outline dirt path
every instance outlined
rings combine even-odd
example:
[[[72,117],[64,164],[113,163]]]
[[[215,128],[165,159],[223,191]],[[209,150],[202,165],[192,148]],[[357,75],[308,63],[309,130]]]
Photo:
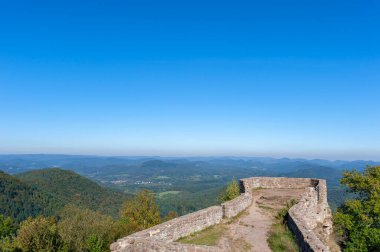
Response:
[[[225,251],[244,251],[267,252],[271,251],[267,243],[268,233],[272,224],[274,217],[278,210],[285,206],[287,202],[293,199],[299,199],[304,190],[305,189],[262,189],[254,192],[254,197],[253,204],[240,216],[230,223],[225,223],[226,230],[222,238],[219,240],[218,247]]]

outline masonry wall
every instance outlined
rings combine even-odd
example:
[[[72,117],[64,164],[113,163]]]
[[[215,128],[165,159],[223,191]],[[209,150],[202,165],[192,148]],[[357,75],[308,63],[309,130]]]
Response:
[[[119,252],[130,251],[165,251],[204,252],[220,251],[217,247],[183,244],[174,241],[219,223],[225,218],[232,218],[248,207],[252,203],[254,190],[256,188],[277,188],[296,189],[305,188],[305,193],[301,196],[301,200],[289,210],[289,221],[288,225],[295,235],[302,250],[307,252],[311,251],[328,252],[329,248],[323,243],[323,237],[315,232],[316,227],[322,228],[322,236],[328,236],[332,230],[332,223],[331,212],[327,202],[327,194],[326,181],[324,180],[305,178],[286,178],[254,177],[240,180],[243,193],[235,199],[225,203],[220,206],[214,206],[186,215],[171,220],[150,228],[120,239],[111,245],[111,251]]]
[[[251,191],[251,192],[256,188],[284,188],[288,189],[297,188],[305,188],[305,192],[298,203],[289,209],[289,227],[294,233],[299,244],[303,251],[310,252],[308,251],[328,252],[329,248],[324,244],[323,240],[328,238],[332,231],[332,217],[330,209],[327,202],[327,189],[325,180],[305,178],[286,178],[254,177],[252,178],[242,179],[243,186],[246,192]],[[315,230],[317,227],[321,227],[321,235],[317,234]]]
[[[252,204],[252,194],[248,193],[243,193],[238,197],[230,201],[226,202],[222,204],[223,212],[223,217],[226,218],[230,218],[234,217],[244,210],[245,209]]]
[[[155,252],[159,251],[160,252],[164,251],[177,252],[220,252],[217,247],[198,245],[184,244],[177,242],[168,242],[155,239],[143,238],[136,238],[133,242],[133,244],[131,244],[127,247],[123,249],[113,250],[116,251],[141,252]]]
[[[151,228],[135,233],[119,240],[111,245],[111,251],[134,251],[138,243],[141,248],[141,241],[147,241],[148,237],[154,244],[157,241],[163,241],[163,244],[175,241],[190,234],[204,229],[210,226],[220,223],[223,217],[223,211],[222,206],[214,206],[202,210],[179,217],[155,226]],[[140,240],[140,243],[136,242]]]
[[[318,180],[307,178],[296,178],[276,177],[251,177],[253,178],[249,178],[241,179],[245,192],[251,192],[252,189],[257,188],[273,188],[300,189],[309,187],[313,186],[314,187],[317,183],[318,185]]]

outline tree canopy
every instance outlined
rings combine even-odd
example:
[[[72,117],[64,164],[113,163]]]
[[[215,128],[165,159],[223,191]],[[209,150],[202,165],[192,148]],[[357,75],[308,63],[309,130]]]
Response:
[[[335,216],[336,229],[339,235],[341,235],[343,239],[342,244],[345,251],[353,251],[372,252],[379,251],[380,245],[380,166],[376,167],[367,167],[362,173],[355,170],[344,172],[341,181],[342,184],[347,186],[350,191],[354,193],[358,197],[346,201],[343,206],[339,208]]]
[[[137,229],[145,229],[158,224],[161,222],[159,209],[156,203],[154,194],[147,190],[143,190],[135,195],[135,196],[124,203],[122,207],[120,212],[122,220],[129,225],[133,226]]]

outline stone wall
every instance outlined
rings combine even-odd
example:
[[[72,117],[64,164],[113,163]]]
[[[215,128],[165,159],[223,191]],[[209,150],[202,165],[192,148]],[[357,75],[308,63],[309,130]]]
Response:
[[[127,247],[114,250],[113,251],[117,251],[140,252],[157,252],[157,251],[161,252],[165,251],[176,252],[220,252],[217,247],[198,245],[187,244],[183,244],[178,242],[171,242],[163,241],[155,239],[143,238],[136,238],[133,242],[133,244],[131,244]],[[112,250],[112,246],[111,249]]]
[[[223,210],[222,206],[214,206],[202,210],[179,217],[163,223],[142,231],[133,234],[124,238],[120,239],[111,245],[111,251],[132,251],[137,245],[138,243],[141,248],[141,241],[151,240],[154,244],[157,240],[165,243],[162,244],[167,244],[189,235],[193,233],[214,225],[220,223],[223,217]],[[140,243],[135,242],[140,240]]]
[[[183,244],[174,241],[221,222],[223,218],[232,218],[248,207],[252,203],[254,190],[256,188],[277,188],[296,189],[305,188],[305,193],[301,196],[301,200],[289,210],[289,226],[296,236],[298,242],[303,251],[308,251],[328,252],[330,248],[324,243],[325,238],[329,236],[332,230],[332,223],[331,212],[327,202],[327,189],[325,180],[305,178],[288,178],[254,177],[240,180],[241,187],[243,193],[235,199],[225,203],[220,206],[214,206],[186,215],[171,220],[150,228],[120,239],[111,245],[111,251],[119,252],[130,251],[167,251],[204,252],[219,251],[217,247]]]
[[[275,177],[251,177],[253,178],[249,178],[241,179],[241,180],[243,184],[243,189],[247,192],[251,192],[252,189],[257,188],[279,188],[294,189],[298,189],[310,187],[314,187],[317,183],[318,185],[318,180],[307,178],[297,178]]]
[[[236,216],[237,215],[245,209],[252,204],[252,194],[248,193],[243,193],[238,197],[230,201],[226,202],[222,204],[223,210],[223,217],[226,218],[231,218]]]
[[[302,250],[307,252],[311,251],[326,252],[330,251],[328,246],[323,243],[327,240],[332,231],[332,218],[331,211],[327,202],[327,192],[326,181],[321,179],[289,178],[282,177],[278,178],[262,177],[254,177],[241,180],[244,188],[246,192],[252,191],[256,188],[279,188],[294,189],[305,188],[305,192],[298,203],[289,209],[289,226],[295,235]]]

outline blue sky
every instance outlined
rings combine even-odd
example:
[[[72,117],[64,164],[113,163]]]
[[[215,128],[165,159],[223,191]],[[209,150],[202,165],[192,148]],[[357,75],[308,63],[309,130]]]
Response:
[[[325,0],[211,1],[146,1],[142,0],[72,1],[0,1],[0,153],[54,153],[116,155],[236,155],[341,159],[380,159],[380,22],[378,1]]]

